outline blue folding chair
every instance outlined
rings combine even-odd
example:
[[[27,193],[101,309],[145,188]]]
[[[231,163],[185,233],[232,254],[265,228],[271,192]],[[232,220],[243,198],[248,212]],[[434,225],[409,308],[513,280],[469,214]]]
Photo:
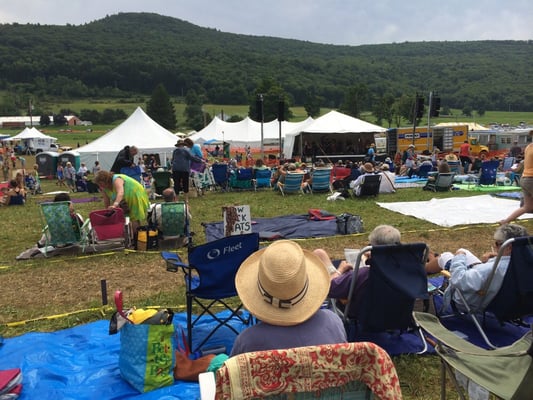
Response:
[[[188,255],[188,263],[183,262],[178,253],[168,252],[161,252],[161,256],[166,261],[167,271],[174,272],[181,270],[184,275],[186,291],[187,319],[187,333],[188,345],[192,352],[200,350],[220,328],[226,327],[236,335],[240,332],[229,323],[237,318],[245,325],[251,324],[251,318],[244,318],[242,311],[242,303],[236,300],[228,301],[227,299],[237,296],[235,285],[235,275],[242,262],[250,255],[259,249],[259,234],[253,233],[251,234],[230,236],[200,245],[195,247],[190,245]],[[216,325],[203,337],[195,338],[193,347],[193,329],[204,316],[210,316],[216,321]],[[229,315],[220,317],[220,306],[229,311]],[[193,317],[193,305],[199,307],[200,312]]]
[[[271,183],[272,171],[269,169],[256,169],[254,173],[254,179],[253,181],[255,190],[257,190],[257,188],[270,188],[272,187]]]
[[[429,172],[433,170],[433,165],[431,164],[422,164],[418,169],[415,175],[419,178],[427,178],[429,173]]]
[[[486,161],[482,162],[479,175],[477,179],[477,185],[481,186],[486,185],[484,186],[496,185],[497,174],[500,163],[497,159],[492,161]]]
[[[428,300],[427,279],[425,268],[425,262],[427,258],[428,248],[425,243],[412,243],[390,245],[368,246],[361,250],[356,261],[347,302],[342,312],[332,303],[334,309],[344,321],[347,329],[348,341],[356,341],[359,334],[382,332],[395,330],[401,333],[413,330],[417,332],[423,344],[423,348],[419,353],[427,352],[427,343],[421,331],[412,318],[412,314],[416,299]],[[362,284],[357,282],[361,270],[360,265],[362,255],[370,251],[368,274],[366,281]]]
[[[250,166],[250,168],[240,168],[234,171],[230,176],[229,185],[231,189],[239,189],[244,190],[253,188],[253,170]]]
[[[303,180],[305,175],[304,173],[287,173],[284,177],[284,181],[280,182],[278,181],[277,185],[281,192],[283,196],[290,193],[299,193],[304,194],[302,187]]]
[[[319,191],[333,193],[331,182],[331,178],[332,170],[331,168],[317,168],[312,172],[311,177],[311,192],[321,192]]]
[[[223,163],[216,163],[211,166],[214,181],[215,183],[215,187],[220,189],[224,191],[228,190],[229,184],[229,168],[227,164]]]

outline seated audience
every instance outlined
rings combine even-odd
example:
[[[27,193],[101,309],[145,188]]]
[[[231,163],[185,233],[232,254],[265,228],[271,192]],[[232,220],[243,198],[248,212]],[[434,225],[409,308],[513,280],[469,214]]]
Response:
[[[378,173],[383,176],[380,183],[379,193],[394,193],[396,192],[394,184],[395,182],[395,174],[389,171],[389,164],[383,163],[380,168],[382,170]]]
[[[25,202],[25,189],[19,186],[17,180],[9,180],[8,187],[3,189],[3,195],[0,201],[0,205],[4,206],[15,205],[23,205]]]
[[[366,162],[362,167],[363,171],[364,171],[362,175],[358,176],[355,180],[350,183],[350,187],[354,192],[356,196],[359,196],[361,191],[361,186],[364,180],[364,176],[370,175],[374,175],[375,173],[374,167],[372,163]]]
[[[330,282],[327,271],[319,258],[311,252],[303,249],[294,241],[280,240],[254,253],[242,263],[236,275],[235,282],[238,294],[245,308],[261,322],[242,331],[235,340],[231,356],[252,351],[279,349],[315,345],[341,343],[346,342],[346,333],[342,321],[335,313],[321,307],[328,293]]]
[[[316,248],[313,252],[321,261],[330,275],[331,282],[328,297],[335,299],[339,299],[340,303],[344,303],[348,297],[353,275],[353,266],[348,263],[344,260],[340,262],[339,267],[335,268],[329,256],[325,250]],[[401,242],[401,233],[395,228],[389,225],[379,225],[370,233],[368,238],[371,246],[398,244]],[[356,311],[363,295],[368,277],[369,268],[366,263],[371,254],[365,254],[363,264],[359,269],[355,290],[355,294],[353,307]]]
[[[473,311],[482,310],[490,303],[500,289],[509,264],[511,251],[511,246],[507,247],[500,260],[499,265],[484,296],[479,296],[479,291],[483,289],[491,276],[497,253],[504,242],[509,239],[518,237],[529,236],[525,228],[517,224],[505,224],[497,228],[494,234],[494,247],[493,251],[486,253],[478,260],[472,257],[471,253],[464,249],[457,250],[454,255],[447,253],[443,253],[439,258],[439,265],[442,269],[449,270],[451,275],[450,280],[450,284],[447,289],[444,296],[445,304],[453,300],[461,311],[465,311],[459,299],[459,295],[454,289],[456,288],[460,290],[469,306]],[[475,265],[469,265],[475,260]]]

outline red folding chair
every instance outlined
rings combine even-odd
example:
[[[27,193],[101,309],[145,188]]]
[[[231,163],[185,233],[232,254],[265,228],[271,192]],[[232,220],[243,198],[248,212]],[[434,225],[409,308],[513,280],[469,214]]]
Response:
[[[91,242],[96,251],[96,244],[120,243],[125,247],[129,247],[129,240],[130,236],[129,231],[129,221],[124,215],[123,210],[119,208],[107,209],[93,211],[89,214],[89,218],[91,226],[91,232],[90,234]]]

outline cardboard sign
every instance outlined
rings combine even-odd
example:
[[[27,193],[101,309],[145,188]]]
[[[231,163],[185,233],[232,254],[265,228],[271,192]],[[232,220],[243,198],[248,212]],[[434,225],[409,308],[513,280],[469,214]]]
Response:
[[[249,205],[242,205],[238,206],[229,206],[223,207],[224,236],[228,236],[252,233],[251,214]]]

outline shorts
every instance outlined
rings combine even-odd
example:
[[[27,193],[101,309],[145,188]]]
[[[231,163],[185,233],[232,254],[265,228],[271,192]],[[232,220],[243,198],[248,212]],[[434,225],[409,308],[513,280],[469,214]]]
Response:
[[[521,177],[520,180],[520,185],[524,194],[525,195],[529,197],[533,197],[533,177]]]

